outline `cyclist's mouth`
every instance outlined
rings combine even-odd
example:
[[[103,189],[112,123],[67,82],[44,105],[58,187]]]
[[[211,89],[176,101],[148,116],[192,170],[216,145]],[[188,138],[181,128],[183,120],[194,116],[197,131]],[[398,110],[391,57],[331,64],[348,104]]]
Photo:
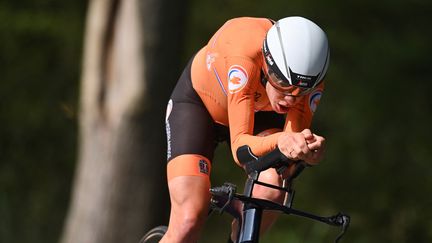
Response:
[[[277,105],[277,111],[275,112],[283,114],[287,113],[290,107],[286,105],[278,104]]]

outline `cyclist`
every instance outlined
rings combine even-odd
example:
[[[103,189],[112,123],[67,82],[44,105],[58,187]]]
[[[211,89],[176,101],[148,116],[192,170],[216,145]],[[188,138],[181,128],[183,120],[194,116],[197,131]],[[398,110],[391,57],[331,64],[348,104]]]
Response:
[[[325,139],[309,130],[314,112],[320,100],[324,86],[323,79],[326,73],[329,61],[329,47],[327,37],[323,30],[310,20],[302,17],[287,17],[276,22],[266,18],[241,17],[229,20],[218,30],[204,47],[191,59],[180,77],[168,103],[166,119],[166,126],[168,145],[168,156],[167,173],[171,204],[171,211],[168,230],[161,242],[165,243],[186,242],[197,242],[201,228],[208,213],[211,164],[215,147],[219,142],[229,141],[234,159],[237,163],[236,150],[243,145],[249,145],[255,155],[262,155],[278,147],[284,155],[294,160],[303,160],[311,164],[317,164],[323,156]],[[258,186],[254,189],[253,196],[282,203],[284,195],[278,191]],[[259,180],[280,186],[282,179],[273,168],[260,174]],[[265,212],[261,226],[264,232],[276,220],[277,215]],[[236,225],[234,221],[231,238],[235,239]]]

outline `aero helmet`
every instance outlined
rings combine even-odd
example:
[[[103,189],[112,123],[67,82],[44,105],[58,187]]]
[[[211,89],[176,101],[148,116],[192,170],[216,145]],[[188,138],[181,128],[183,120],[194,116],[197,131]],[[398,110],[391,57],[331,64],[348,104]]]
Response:
[[[328,41],[325,33],[320,27],[308,19],[301,17],[286,17],[276,22],[269,30],[263,44],[263,52],[267,68],[267,78],[274,87],[282,91],[290,91],[294,88],[298,90],[294,95],[303,95],[308,93],[322,81],[326,73],[328,67],[330,54]]]

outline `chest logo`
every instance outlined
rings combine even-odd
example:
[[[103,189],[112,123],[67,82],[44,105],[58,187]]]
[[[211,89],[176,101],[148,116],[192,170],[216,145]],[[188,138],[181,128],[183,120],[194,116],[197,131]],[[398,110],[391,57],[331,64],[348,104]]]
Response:
[[[245,87],[248,81],[248,75],[246,71],[242,66],[238,65],[234,65],[229,68],[228,75],[228,89],[231,94],[237,93]]]

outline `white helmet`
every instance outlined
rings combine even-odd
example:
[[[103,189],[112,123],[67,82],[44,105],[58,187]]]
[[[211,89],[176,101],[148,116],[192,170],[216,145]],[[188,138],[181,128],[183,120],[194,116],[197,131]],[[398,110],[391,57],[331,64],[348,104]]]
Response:
[[[328,41],[325,32],[317,25],[308,19],[301,17],[286,17],[276,22],[269,30],[264,41],[263,48],[263,52],[267,66],[268,71],[267,75],[272,76],[269,80],[273,86],[282,90],[285,88],[288,89],[293,86],[301,89],[299,95],[308,93],[322,81],[326,73],[328,67],[330,54]]]

